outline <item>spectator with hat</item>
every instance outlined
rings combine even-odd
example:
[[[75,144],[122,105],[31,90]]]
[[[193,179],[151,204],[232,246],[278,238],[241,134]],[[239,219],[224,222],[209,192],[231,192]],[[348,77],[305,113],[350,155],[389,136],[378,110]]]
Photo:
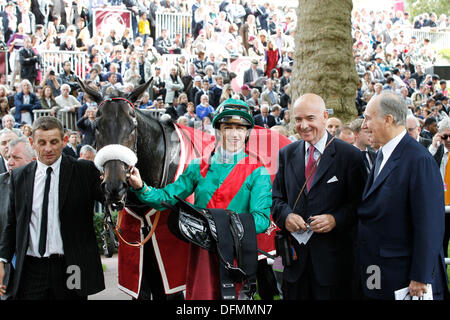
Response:
[[[243,101],[246,101],[251,98],[251,96],[250,87],[247,85],[245,84],[241,86],[241,91],[239,93],[239,99]]]
[[[251,62],[251,67],[244,72],[243,80],[244,84],[248,85],[251,88],[257,88],[261,93],[262,89],[262,84],[258,81],[257,80],[264,76],[264,72],[261,68],[257,68],[259,63],[257,59],[253,59]]]

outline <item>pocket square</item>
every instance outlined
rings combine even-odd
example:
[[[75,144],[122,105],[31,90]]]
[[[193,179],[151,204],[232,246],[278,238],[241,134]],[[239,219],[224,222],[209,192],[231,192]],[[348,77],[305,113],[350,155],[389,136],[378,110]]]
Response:
[[[334,176],[329,180],[326,182],[329,183],[337,182],[338,180],[336,176]]]

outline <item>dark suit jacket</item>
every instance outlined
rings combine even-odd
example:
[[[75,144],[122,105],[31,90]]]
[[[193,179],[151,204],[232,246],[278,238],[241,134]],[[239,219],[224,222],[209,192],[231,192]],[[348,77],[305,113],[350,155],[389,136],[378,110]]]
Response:
[[[273,183],[273,200],[271,213],[275,223],[283,230],[288,232],[285,228],[285,222],[288,215],[293,212],[302,216],[305,221],[311,216],[325,214],[330,214],[334,216],[337,225],[331,232],[320,234],[313,234],[306,245],[299,245],[297,241],[293,239],[294,246],[298,259],[290,266],[285,267],[283,276],[286,281],[291,283],[297,281],[305,269],[309,260],[312,262],[313,270],[318,282],[322,286],[332,286],[341,284],[342,286],[349,287],[352,265],[352,229],[356,223],[356,208],[360,201],[367,175],[361,151],[339,139],[335,139],[325,150],[319,163],[309,191],[303,193],[296,207],[293,207],[301,189],[305,182],[305,142],[300,140],[290,144],[280,150],[279,157],[279,168]],[[332,137],[327,131],[329,142]],[[328,182],[332,179],[336,181]]]
[[[104,278],[94,230],[93,220],[94,200],[102,201],[103,197],[100,186],[100,174],[93,163],[85,160],[78,160],[62,155],[59,180],[59,214],[65,261],[67,265],[76,265],[80,267],[81,281],[80,289],[75,289],[77,293],[84,296],[96,293],[104,289]],[[0,237],[0,256],[10,261],[16,252],[16,268],[12,288],[12,296],[16,295],[19,287],[24,261],[29,243],[29,231],[32,208],[34,180],[37,162],[33,161],[29,164],[12,171],[10,182],[10,199],[8,211],[8,219],[6,227]]]
[[[426,132],[425,130],[421,132],[420,135],[421,137],[432,140],[433,138],[433,134],[431,132],[427,131]]]
[[[255,125],[260,125],[258,126],[264,127],[264,123],[262,114],[256,114],[258,115],[254,116]],[[270,128],[276,125],[276,121],[274,116],[269,114],[267,117],[267,124],[269,128]]]
[[[24,96],[23,92],[20,92],[14,95],[14,104],[16,108],[15,111],[15,115],[14,115],[16,123],[21,123],[21,111],[29,111],[33,120],[33,114],[33,110],[42,108],[41,107],[40,102],[38,98],[35,94],[31,92],[30,95],[30,103],[28,104],[24,104],[23,101],[23,96]]]
[[[442,143],[438,148],[434,156],[433,157],[435,160],[439,168],[440,168],[442,160],[444,153],[444,146]]]
[[[68,145],[65,146],[62,151],[65,155],[70,156],[76,159],[78,159],[80,155],[80,152],[82,145],[77,145],[76,150],[77,150],[75,154],[74,150]]]
[[[434,299],[442,298],[447,286],[445,282],[443,252],[442,247],[444,231],[444,194],[441,175],[438,167],[429,152],[406,133],[397,146],[373,183],[373,169],[367,183],[363,195],[362,201],[358,209],[358,250],[359,270],[363,291],[365,296],[376,299],[394,299],[394,291],[408,286],[411,280],[432,284]],[[374,272],[368,272],[367,268],[374,265],[378,266],[381,273],[380,284],[380,289],[368,289],[366,283],[368,278]]]
[[[0,236],[4,227],[5,228],[7,220],[7,216],[9,200],[9,182],[10,174],[7,172],[3,172],[5,173],[0,174]],[[13,270],[10,263],[5,264],[5,265],[5,276],[3,280],[3,284],[7,286],[7,295],[8,297],[11,291],[9,287],[10,282],[12,279],[12,274]],[[4,296],[1,300],[5,300],[8,298]],[[3,161],[1,157],[0,155],[0,160]]]
[[[8,171],[8,168],[5,166],[4,159],[0,154],[0,174],[4,173]]]
[[[82,143],[83,145],[88,144],[92,146],[94,146],[95,140],[95,130],[94,123],[93,123],[88,119],[84,118],[80,118],[77,122],[77,126],[81,131],[83,135]]]
[[[419,136],[419,140],[418,142],[426,148],[428,148],[432,143],[432,139],[430,139]]]
[[[19,50],[19,56],[21,67],[20,74],[22,79],[29,79],[30,81],[36,79],[38,72],[36,65],[39,59],[38,55],[33,51],[33,49],[28,50],[24,48],[23,48]]]
[[[194,105],[196,106],[200,104],[201,102],[201,96],[206,93],[204,93],[203,89],[198,91],[197,91],[194,98]],[[214,101],[214,94],[211,90],[207,90],[209,91],[205,94],[207,94],[209,98],[209,104],[213,105],[212,104]]]

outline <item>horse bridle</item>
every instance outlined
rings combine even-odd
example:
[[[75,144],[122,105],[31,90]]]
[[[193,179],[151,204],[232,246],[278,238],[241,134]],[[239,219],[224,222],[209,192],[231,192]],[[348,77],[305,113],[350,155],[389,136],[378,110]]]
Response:
[[[119,228],[123,213],[121,213],[123,210],[119,212],[117,223],[115,227],[114,227],[110,211],[110,205],[105,205],[104,226],[107,227],[113,228],[113,229],[118,238],[122,240],[126,244],[130,246],[137,247],[143,246],[147,242],[148,242],[153,235],[156,229],[159,219],[160,215],[160,211],[157,211],[152,227],[150,231],[146,237],[142,242],[135,242],[131,243],[125,240],[121,235]],[[169,141],[166,129],[164,127],[158,120],[157,122],[161,128],[163,135],[165,146],[165,151],[162,171],[160,184],[160,188],[165,186],[167,184],[168,176],[169,155],[168,148],[168,141]],[[106,102],[110,102],[116,100],[124,101],[135,110],[135,107],[133,103],[127,99],[122,97],[114,97],[103,100],[98,106],[99,110]],[[134,146],[132,150],[137,156],[137,125],[133,130],[135,134]],[[131,168],[127,169],[127,173],[130,173]]]

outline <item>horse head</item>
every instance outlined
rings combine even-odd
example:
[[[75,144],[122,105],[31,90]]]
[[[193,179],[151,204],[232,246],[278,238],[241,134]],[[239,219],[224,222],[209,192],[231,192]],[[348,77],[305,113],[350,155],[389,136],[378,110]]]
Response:
[[[151,78],[148,82],[136,88],[131,93],[126,94],[114,88],[107,89],[104,96],[96,89],[86,85],[79,81],[82,90],[92,98],[98,105],[98,109],[94,125],[95,127],[95,146],[98,152],[94,161],[98,169],[102,172],[103,176],[102,189],[105,196],[105,204],[115,210],[121,210],[125,205],[126,195],[128,190],[127,175],[129,168],[135,165],[137,161],[136,151],[137,139],[137,119],[134,104],[147,89],[152,81]]]

